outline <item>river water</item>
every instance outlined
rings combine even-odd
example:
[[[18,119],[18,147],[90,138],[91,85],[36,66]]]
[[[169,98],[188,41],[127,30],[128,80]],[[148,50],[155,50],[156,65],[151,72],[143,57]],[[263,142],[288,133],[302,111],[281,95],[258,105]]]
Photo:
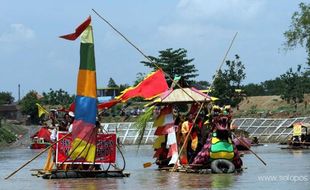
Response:
[[[59,190],[68,189],[91,190],[118,189],[168,189],[236,189],[241,190],[245,189],[256,190],[271,189],[273,190],[310,189],[310,150],[287,150],[279,149],[280,145],[270,144],[263,146],[255,147],[251,148],[268,164],[265,167],[252,153],[246,153],[243,158],[244,165],[246,168],[241,174],[195,174],[175,173],[163,171],[157,171],[155,166],[147,168],[143,168],[143,163],[153,161],[152,157],[153,153],[151,146],[141,146],[137,153],[137,146],[126,146],[122,148],[126,161],[126,170],[132,174],[127,178],[86,179],[47,180],[32,176],[30,169],[38,169],[43,167],[45,160],[44,154],[7,180],[3,179],[10,174],[10,173],[39,153],[39,151],[26,148],[7,148],[0,150],[0,164],[1,168],[0,177],[0,189],[7,190],[15,189],[32,190],[55,189]],[[121,168],[121,161],[119,165]]]

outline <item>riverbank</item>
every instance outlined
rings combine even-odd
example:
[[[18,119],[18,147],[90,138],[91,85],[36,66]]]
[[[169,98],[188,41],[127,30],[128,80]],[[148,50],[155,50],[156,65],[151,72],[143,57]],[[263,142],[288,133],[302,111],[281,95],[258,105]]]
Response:
[[[25,147],[30,145],[30,138],[29,138],[32,133],[37,127],[35,126],[28,126],[16,124],[11,123],[13,122],[7,121],[1,123],[0,132],[0,148],[7,147],[14,147],[25,146]]]

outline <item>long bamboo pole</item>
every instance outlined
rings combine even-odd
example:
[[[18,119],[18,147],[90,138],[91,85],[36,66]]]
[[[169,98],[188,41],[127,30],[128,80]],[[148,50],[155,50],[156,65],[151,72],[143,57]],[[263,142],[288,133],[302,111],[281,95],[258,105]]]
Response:
[[[173,79],[169,74],[162,70],[162,68],[148,57],[148,56],[134,44],[124,35],[117,29],[107,20],[96,11],[97,10],[92,9],[93,12],[107,24],[117,33],[126,41],[133,47],[141,54],[151,63],[158,69],[161,69],[166,76],[171,80],[173,84],[177,85],[180,89],[194,101],[197,103],[200,103],[195,99],[191,96],[191,95],[186,92],[182,86],[173,80]]]
[[[176,161],[176,163],[174,163],[174,166],[171,171],[175,172],[173,171],[175,171],[177,166],[177,161],[178,163],[181,154],[187,142],[193,128],[194,128],[195,124],[196,121],[204,105],[204,102],[203,102],[200,107],[197,113],[193,122],[193,126],[190,128],[188,132],[181,148],[179,152],[178,157]]]
[[[30,163],[41,155],[48,150],[57,143],[62,140],[70,134],[72,133],[69,133],[67,134],[55,142],[53,143],[38,154],[34,157],[28,161],[24,164],[9,175],[3,179],[7,180],[8,179],[19,171]]]
[[[244,146],[253,154],[266,166],[267,165],[265,161],[264,163],[264,160],[261,158],[252,150],[250,148],[245,142],[232,132],[232,135],[239,140],[240,143]]]

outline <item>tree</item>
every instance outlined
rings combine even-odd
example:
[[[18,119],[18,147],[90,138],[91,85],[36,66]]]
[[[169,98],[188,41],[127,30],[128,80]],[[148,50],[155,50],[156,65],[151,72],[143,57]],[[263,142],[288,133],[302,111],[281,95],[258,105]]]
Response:
[[[244,73],[245,68],[241,61],[239,59],[241,58],[237,55],[235,55],[235,60],[232,61],[228,60],[226,62],[227,69],[223,71],[219,70],[214,81],[213,87],[211,90],[210,95],[214,96],[219,98],[220,104],[224,105],[228,104],[232,106],[236,106],[242,99],[235,90],[241,88],[241,81],[246,78],[244,77],[246,76],[245,71]]]
[[[246,85],[245,85],[242,87],[244,90],[247,96],[261,96],[265,95],[265,91],[264,87],[260,84],[257,84],[251,83]]]
[[[136,80],[134,82],[134,86],[138,85],[146,76],[146,74],[144,73],[138,72],[136,75]]]
[[[9,104],[13,103],[14,99],[14,98],[10,92],[0,92],[0,105],[5,104]]]
[[[267,80],[265,81],[261,84],[264,89],[265,92],[264,95],[280,95],[282,93],[283,87],[283,81],[280,77],[276,77],[276,78],[271,80]]]
[[[152,62],[146,61],[141,61],[141,63],[143,63],[147,66],[155,70],[159,69],[153,64],[155,63],[161,68],[162,68],[164,72],[168,74],[172,79],[176,76],[182,76],[185,81],[188,82],[192,82],[192,80],[199,74],[196,74],[197,70],[196,70],[194,65],[190,63],[195,59],[187,59],[187,50],[180,48],[176,50],[170,48],[165,50],[159,51],[159,57],[148,56]],[[171,79],[166,77],[167,79],[168,85],[172,83]]]
[[[38,97],[38,93],[35,91],[30,91],[30,92],[26,94],[20,102],[21,108],[21,112],[26,115],[29,115],[32,123],[38,123],[39,120],[38,115],[38,109],[36,105],[36,103],[39,103]]]
[[[52,89],[50,89],[50,91],[46,93],[47,92],[42,92],[43,96],[42,100],[41,100],[43,104],[54,105],[58,105],[69,106],[74,100],[74,96],[70,96],[67,92],[61,89],[55,91]]]
[[[108,87],[118,87],[118,86],[113,79],[113,78],[110,77],[108,84]]]
[[[207,81],[194,81],[192,85],[194,87],[200,90],[205,90],[209,88],[210,87],[210,83]]]
[[[120,84],[119,87],[119,91],[121,92],[129,87],[131,87],[127,84]]]
[[[292,17],[291,18],[291,22],[290,29],[284,33],[285,39],[286,37],[286,41],[284,45],[287,49],[291,49],[294,48],[299,45],[306,48],[306,52],[308,53],[307,64],[310,65],[310,4],[300,3],[299,6],[300,10],[293,13]]]
[[[296,107],[294,108],[297,108],[297,103],[299,103],[303,101],[304,97],[304,84],[306,80],[306,78],[301,71],[301,67],[299,64],[296,72],[293,72],[292,68],[289,69],[286,73],[281,75],[280,77],[283,82],[283,89],[281,94],[281,98],[285,100],[289,103],[292,101],[295,105]]]

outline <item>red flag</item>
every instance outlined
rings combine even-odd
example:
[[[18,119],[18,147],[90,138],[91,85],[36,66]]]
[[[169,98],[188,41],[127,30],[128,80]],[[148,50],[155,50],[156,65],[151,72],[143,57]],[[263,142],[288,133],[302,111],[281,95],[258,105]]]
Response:
[[[112,107],[118,103],[120,102],[120,100],[114,99],[112,100],[111,100],[107,102],[99,103],[97,106],[98,109],[101,110],[106,108],[108,109]],[[67,112],[71,111],[74,112],[75,110],[75,104],[74,101],[71,105],[70,103],[70,106],[68,110],[67,111]]]
[[[107,101],[109,102],[104,102],[97,105],[98,109],[102,110],[100,109],[106,109],[104,108],[108,109],[113,106],[120,102],[120,100],[112,99],[114,100]]]
[[[161,69],[157,70],[159,71],[154,72],[149,75],[135,87],[130,87],[124,90],[121,95],[116,98],[122,101],[122,102],[126,102],[128,99],[136,97],[142,97],[146,99],[151,99],[160,94],[168,89],[168,85],[165,79],[165,75]]]
[[[84,22],[75,29],[75,33],[74,33],[69,34],[65,35],[59,37],[62,38],[69,40],[73,40],[72,41],[78,38],[83,31],[90,25],[91,21],[91,17],[89,16]]]

